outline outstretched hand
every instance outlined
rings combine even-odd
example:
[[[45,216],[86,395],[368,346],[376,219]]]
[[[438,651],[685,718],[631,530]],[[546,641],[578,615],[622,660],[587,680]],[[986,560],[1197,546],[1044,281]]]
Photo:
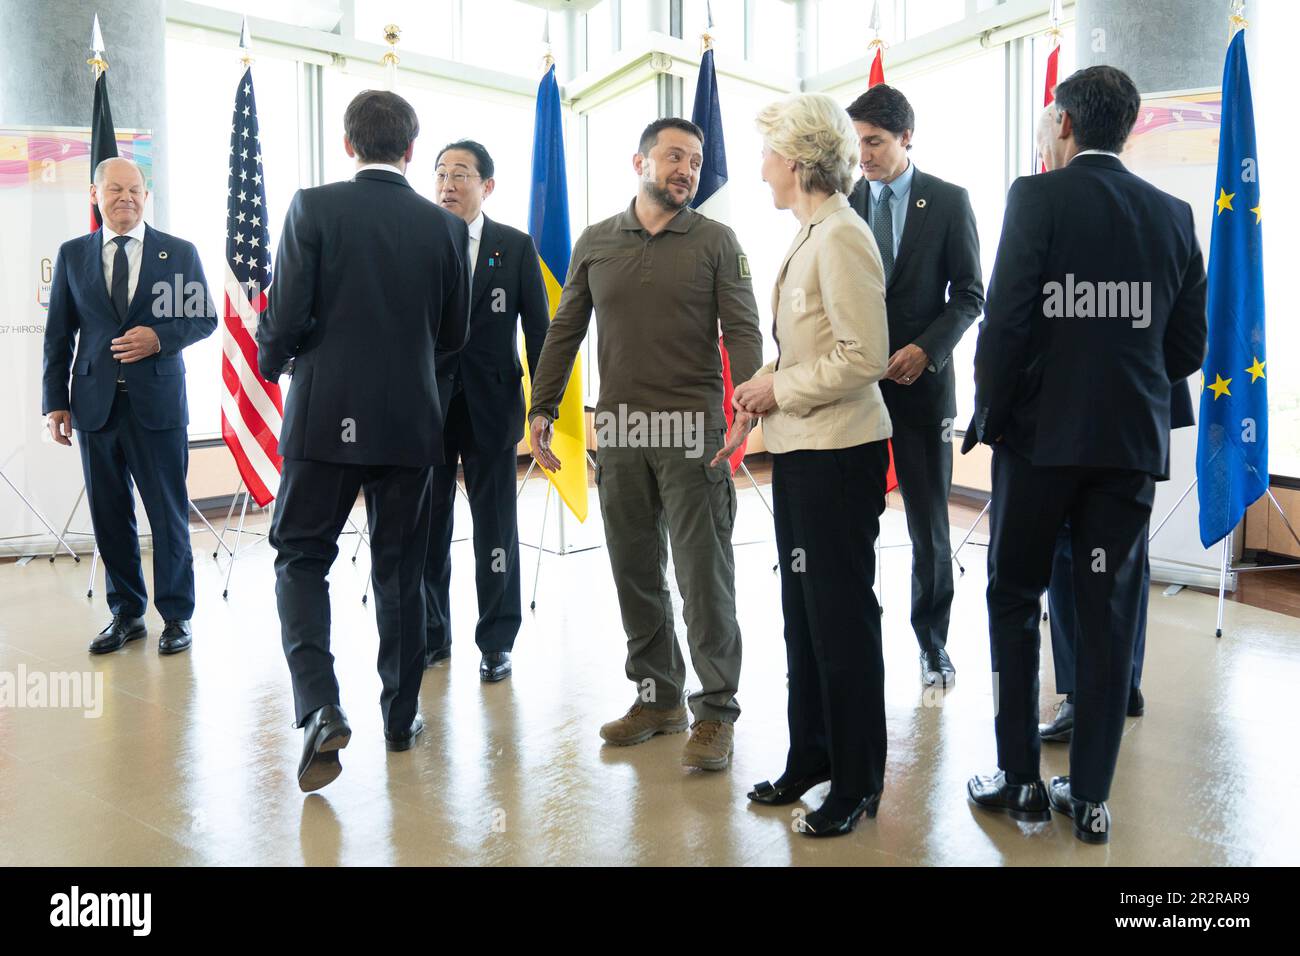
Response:
[[[720,463],[729,461],[730,458],[741,446],[759,418],[741,409],[736,411],[735,416],[726,443],[710,462],[710,467],[718,467]]]
[[[551,472],[558,472],[561,467],[561,462],[551,449],[551,444],[554,432],[553,423],[544,416],[540,414],[533,417],[530,424],[530,450],[535,461],[545,470]]]

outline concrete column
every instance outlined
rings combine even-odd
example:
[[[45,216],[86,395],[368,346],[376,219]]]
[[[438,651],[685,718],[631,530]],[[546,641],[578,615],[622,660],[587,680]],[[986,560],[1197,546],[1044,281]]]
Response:
[[[1078,0],[1076,7],[1076,62],[1079,68],[1102,64],[1118,67],[1130,75],[1141,94],[1218,86],[1222,78],[1224,52],[1228,39],[1228,2],[1221,0]]]
[[[0,85],[0,123],[18,125],[90,127],[93,95],[93,73],[87,65],[93,17],[97,11],[105,44],[110,100],[115,128],[152,130],[153,138],[152,193],[155,225],[167,229],[166,165],[165,30],[163,0],[42,0],[38,3],[0,2],[0,59],[5,63],[5,80]]]

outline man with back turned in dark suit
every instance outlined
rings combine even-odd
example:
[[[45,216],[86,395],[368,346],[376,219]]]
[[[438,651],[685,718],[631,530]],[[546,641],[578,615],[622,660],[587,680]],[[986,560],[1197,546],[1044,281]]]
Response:
[[[293,684],[296,723],[305,733],[297,780],[303,792],[320,789],[340,774],[338,752],[351,740],[331,656],[327,575],[338,551],[337,540],[360,491],[364,492],[369,526],[379,643],[380,700],[388,750],[406,751],[424,727],[417,708],[425,654],[423,574],[428,540],[432,467],[443,462],[441,405],[435,373],[435,348],[451,352],[464,346],[468,332],[467,231],[464,222],[415,193],[404,177],[419,126],[411,105],[392,92],[364,91],[351,101],[344,116],[344,148],[358,164],[352,180],[298,191],[287,213],[276,260],[276,276],[259,327],[259,369],[269,381],[293,364],[279,449],[285,461],[269,542],[276,548],[276,589],[283,644]]]
[[[1071,817],[1075,836],[1087,843],[1108,843],[1111,827],[1108,798],[1122,737],[1132,666],[1155,479],[1168,477],[1171,388],[1201,366],[1206,346],[1205,274],[1190,207],[1127,171],[1118,156],[1136,120],[1141,99],[1129,76],[1112,67],[1098,65],[1077,72],[1057,86],[1054,121],[1065,164],[1056,171],[1020,178],[1012,185],[975,359],[976,407],[962,451],[981,441],[993,447],[987,599],[995,686],[995,722],[999,771],[970,779],[967,794],[976,805],[1027,820],[1048,820],[1053,809]],[[1075,710],[1069,774],[1044,785],[1039,770],[1038,698],[1040,598],[1050,579],[1055,541],[1067,520],[1071,534],[1077,628]]]
[[[1054,555],[1051,581],[1048,589],[1049,621],[1053,653],[1053,664],[1057,694],[1067,695],[1058,705],[1053,720],[1038,727],[1043,741],[1068,742],[1072,734],[1074,719],[1075,634],[1076,626],[1071,537],[1067,521],[1058,536]],[[1129,626],[1136,626],[1132,676],[1126,713],[1128,717],[1141,717],[1145,711],[1145,702],[1140,687],[1145,650],[1150,582],[1150,560],[1143,565],[1143,579],[1136,621]],[[1047,172],[1061,167],[1064,142],[1055,136],[1056,128],[1053,107],[1047,106],[1040,115],[1036,131],[1036,148]],[[1170,429],[1193,426],[1195,422],[1190,393],[1186,383],[1174,383],[1171,388]]]
[[[426,660],[430,665],[451,656],[450,590],[452,537],[458,458],[463,466],[472,519],[476,586],[479,614],[475,637],[481,654],[480,678],[488,683],[502,680],[512,672],[511,651],[522,621],[516,500],[517,446],[523,435],[524,409],[517,331],[521,319],[530,373],[535,371],[549,324],[549,305],[536,250],[529,235],[486,217],[481,208],[495,187],[493,159],[481,143],[464,139],[444,147],[436,159],[435,180],[439,205],[466,221],[469,234],[471,339],[462,352],[438,355],[438,391],[444,403],[443,428],[445,461],[433,469],[432,518],[425,572],[427,628]]]
[[[849,200],[874,233],[885,270],[890,359],[880,389],[893,424],[892,451],[912,545],[913,568],[911,621],[919,644],[922,682],[947,688],[955,682],[955,668],[946,649],[950,612],[954,592],[948,506],[952,469],[952,437],[956,409],[954,368],[950,360],[958,341],[982,311],[984,298],[976,223],[966,190],[916,169],[907,156],[915,124],[914,112],[902,92],[880,83],[856,99],[846,110],[858,134],[862,175]]]
[[[89,645],[90,654],[110,653],[147,634],[143,618],[148,599],[141,563],[132,485],[139,490],[149,520],[152,539],[154,604],[164,621],[158,653],[173,654],[190,648],[195,597],[186,480],[188,457],[188,413],[183,349],[213,333],[217,320],[195,246],[153,228],[142,220],[148,192],[140,167],[125,158],[111,158],[97,165],[90,194],[100,211],[104,228],[62,244],[54,269],[44,342],[43,410],[55,442],[70,446],[72,429],[77,431],[91,521],[105,568],[107,601],[114,618]]]

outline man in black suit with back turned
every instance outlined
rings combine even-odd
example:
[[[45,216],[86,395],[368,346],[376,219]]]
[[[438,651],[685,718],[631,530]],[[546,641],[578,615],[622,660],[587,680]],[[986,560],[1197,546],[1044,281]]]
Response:
[[[1051,808],[1071,816],[1076,837],[1087,843],[1107,843],[1112,822],[1106,805],[1119,750],[1128,699],[1154,481],[1168,475],[1171,387],[1200,367],[1206,347],[1205,274],[1190,207],[1127,171],[1118,157],[1139,113],[1140,96],[1127,74],[1101,65],[1076,72],[1056,88],[1055,125],[1066,165],[1056,171],[1020,178],[1011,187],[975,361],[976,409],[962,451],[980,441],[993,446],[988,595],[999,772],[970,779],[967,794],[976,805],[1027,820],[1048,820]],[[1067,520],[1071,530],[1077,621],[1075,716],[1069,776],[1055,777],[1046,788],[1039,773],[1040,741],[1037,725],[1041,595],[1049,582],[1056,536]]]
[[[298,191],[287,213],[276,260],[276,276],[259,327],[259,369],[271,381],[293,363],[279,450],[284,458],[279,497],[269,538],[276,551],[276,589],[284,648],[294,688],[296,724],[305,730],[298,779],[302,791],[318,790],[340,774],[338,752],[351,740],[331,656],[327,574],[338,553],[337,540],[360,491],[366,496],[379,641],[380,700],[388,750],[406,751],[424,727],[416,706],[424,667],[425,617],[423,578],[429,524],[431,468],[443,461],[441,406],[435,374],[435,349],[453,351],[464,346],[468,333],[467,231],[464,222],[415,193],[404,177],[419,126],[410,104],[392,92],[364,91],[351,101],[344,116],[344,149],[358,161],[353,180]]]
[[[1053,720],[1038,727],[1043,741],[1068,742],[1072,734],[1074,721],[1075,632],[1077,628],[1073,582],[1073,566],[1071,538],[1067,521],[1058,536],[1054,555],[1051,581],[1048,590],[1049,620],[1057,694],[1067,695],[1058,705]],[[1141,597],[1137,612],[1132,678],[1126,716],[1141,717],[1145,711],[1145,702],[1140,688],[1145,649],[1150,583],[1150,566],[1148,561],[1144,564]],[[1065,142],[1056,136],[1055,109],[1049,105],[1041,112],[1036,131],[1036,147],[1047,171],[1061,168]],[[1190,393],[1186,383],[1174,383],[1171,390],[1170,429],[1194,426],[1195,420]]]
[[[444,462],[433,469],[432,518],[425,571],[427,630],[426,661],[431,665],[450,657],[450,546],[453,528],[458,459],[462,462],[473,524],[476,587],[479,613],[475,639],[481,653],[480,678],[488,683],[502,680],[512,672],[511,651],[522,621],[516,500],[517,446],[523,434],[525,412],[517,340],[518,319],[522,321],[530,375],[535,370],[549,324],[549,305],[536,250],[529,235],[485,217],[481,207],[495,187],[493,160],[484,145],[464,139],[444,147],[436,159],[435,176],[438,203],[468,224],[469,240],[471,332],[469,344],[459,353],[437,355],[438,388],[443,405]]]
[[[952,471],[952,437],[956,413],[955,376],[950,357],[960,339],[982,311],[984,299],[976,223],[966,190],[916,169],[907,156],[916,120],[909,102],[899,90],[880,83],[857,98],[847,111],[858,135],[863,176],[854,187],[849,200],[874,233],[885,270],[890,360],[880,388],[893,424],[892,450],[912,545],[913,568],[911,621],[919,644],[922,682],[946,688],[955,683],[955,668],[945,648],[954,591],[948,505]]]

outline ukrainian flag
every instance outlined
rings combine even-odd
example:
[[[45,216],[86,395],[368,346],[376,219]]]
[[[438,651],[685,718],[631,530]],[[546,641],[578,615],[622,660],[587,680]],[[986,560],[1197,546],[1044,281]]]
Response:
[[[1205,548],[1217,543],[1236,527],[1247,508],[1268,489],[1268,420],[1261,199],[1252,102],[1245,47],[1245,30],[1240,30],[1229,44],[1222,86],[1222,114],[1207,286],[1208,352],[1203,367],[1197,457],[1200,536]]]
[[[537,97],[532,168],[529,232],[538,251],[542,273],[548,296],[550,313],[553,318],[560,300],[563,281],[568,272],[571,248],[560,98],[554,68],[551,64],[540,82]],[[555,423],[552,450],[562,465],[559,472],[546,472],[557,492],[579,521],[585,521],[588,511],[585,424],[581,367],[582,358],[579,352],[559,408],[559,415]],[[524,362],[525,407],[531,407],[531,382]]]

